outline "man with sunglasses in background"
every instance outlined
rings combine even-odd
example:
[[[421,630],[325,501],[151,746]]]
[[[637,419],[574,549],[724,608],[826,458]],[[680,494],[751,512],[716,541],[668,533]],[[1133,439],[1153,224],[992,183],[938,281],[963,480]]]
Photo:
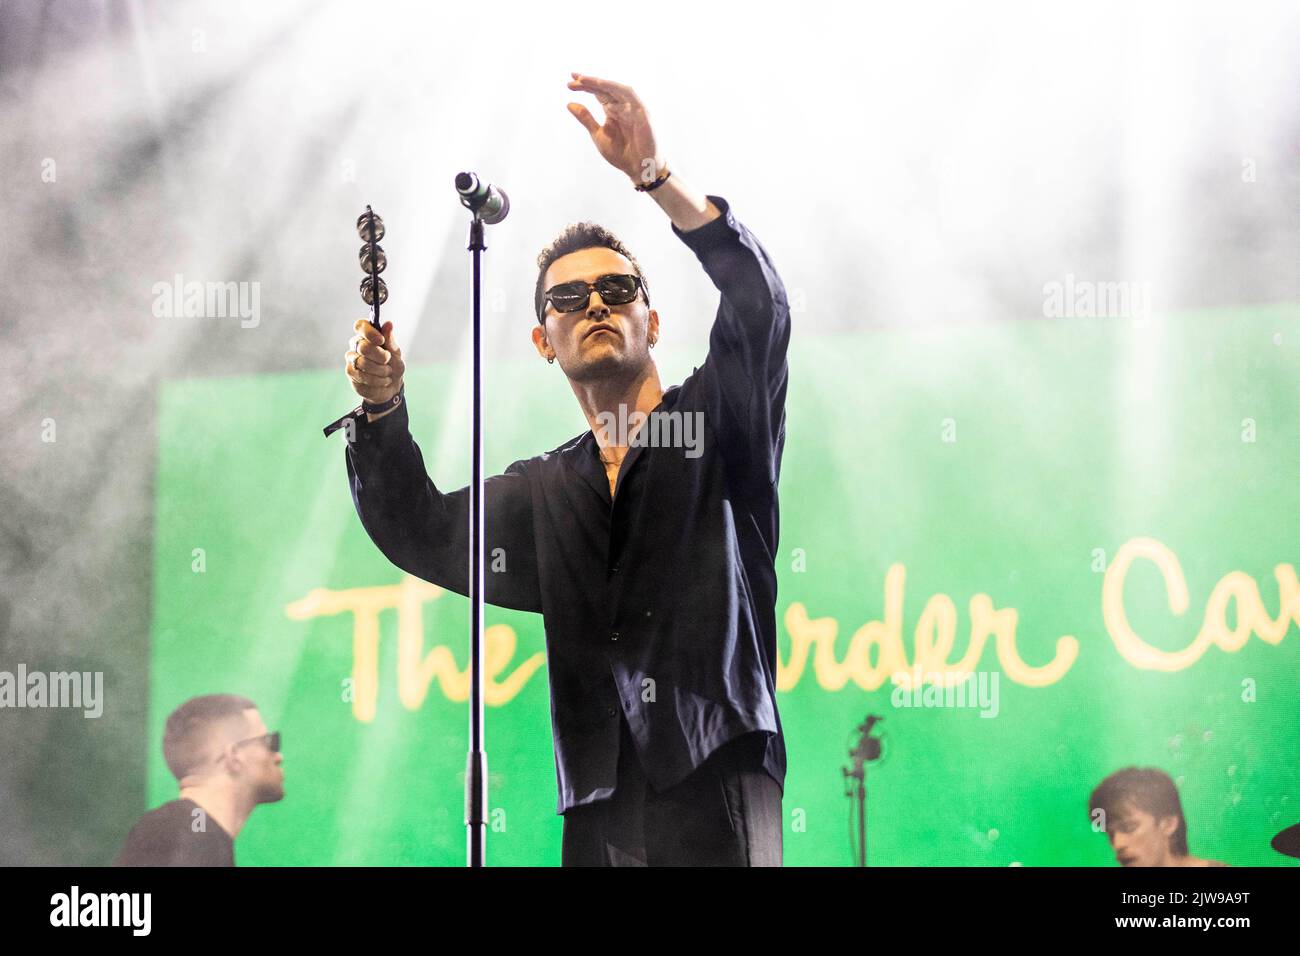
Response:
[[[269,732],[252,700],[230,694],[198,696],[185,702],[168,717],[163,740],[164,760],[181,787],[179,797],[145,814],[132,829],[114,866],[234,866],[234,842],[256,805],[280,801],[285,795],[279,732]]]
[[[498,606],[540,612],[544,616],[564,865],[781,865],[785,746],[776,701],[776,621],[777,485],[784,439],[790,316],[785,291],[768,254],[720,196],[699,194],[671,171],[658,150],[644,105],[628,86],[575,73],[568,88],[593,94],[606,114],[602,125],[580,104],[568,105],[603,157],[668,214],[674,234],[692,251],[721,295],[705,361],[680,385],[664,389],[650,354],[662,332],[642,271],[629,250],[608,231],[589,222],[569,226],[539,257],[532,339],[538,354],[564,373],[590,428],[548,453],[515,462],[485,483],[485,600]],[[445,494],[430,481],[409,430],[402,383],[405,365],[388,322],[380,332],[361,319],[345,360],[350,383],[367,404],[345,454],[354,503],[367,533],[394,565],[461,595],[468,592],[468,488]],[[700,441],[685,448],[684,433],[697,421]],[[613,421],[637,423],[633,430],[608,427]]]

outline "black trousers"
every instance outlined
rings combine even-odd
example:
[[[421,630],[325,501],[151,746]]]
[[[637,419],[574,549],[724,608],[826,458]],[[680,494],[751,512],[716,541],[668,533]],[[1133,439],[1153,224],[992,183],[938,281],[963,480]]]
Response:
[[[659,793],[647,781],[625,720],[620,718],[622,732],[615,793],[608,799],[568,810],[563,817],[562,866],[782,866],[782,788],[760,767],[767,735],[761,732],[744,735],[718,749],[687,780]]]

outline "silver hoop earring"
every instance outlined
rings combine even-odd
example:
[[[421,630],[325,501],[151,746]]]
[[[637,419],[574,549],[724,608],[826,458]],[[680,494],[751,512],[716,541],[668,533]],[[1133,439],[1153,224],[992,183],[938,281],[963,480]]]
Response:
[[[554,364],[555,360],[555,356],[548,356],[547,360],[549,365],[550,364]]]

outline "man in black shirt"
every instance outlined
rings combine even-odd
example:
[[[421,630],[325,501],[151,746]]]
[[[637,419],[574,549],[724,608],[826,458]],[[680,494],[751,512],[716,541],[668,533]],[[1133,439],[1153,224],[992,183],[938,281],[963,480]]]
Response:
[[[145,814],[134,826],[113,865],[118,866],[234,866],[234,841],[256,805],[284,798],[284,779],[279,734],[268,731],[254,703],[246,698],[225,694],[196,697],[181,705],[167,720],[163,744],[164,758],[180,786],[180,797]]]
[[[485,482],[485,599],[492,604],[544,614],[564,864],[780,864],[785,748],[776,701],[776,621],[777,485],[784,439],[789,311],[785,291],[768,254],[720,196],[702,196],[669,171],[657,149],[645,108],[630,87],[575,73],[569,88],[594,94],[606,114],[602,126],[579,104],[568,105],[605,159],[657,202],[721,294],[706,360],[680,385],[663,389],[650,353],[661,331],[640,266],[620,241],[593,223],[572,225],[540,255],[533,340],[538,353],[563,371],[591,428],[550,452],[515,462]],[[409,428],[402,388],[404,363],[388,322],[381,333],[361,319],[346,359],[349,380],[368,405],[349,434],[346,462],[354,503],[367,533],[389,559],[408,572],[459,593],[468,592],[468,488],[445,494],[430,481]]]

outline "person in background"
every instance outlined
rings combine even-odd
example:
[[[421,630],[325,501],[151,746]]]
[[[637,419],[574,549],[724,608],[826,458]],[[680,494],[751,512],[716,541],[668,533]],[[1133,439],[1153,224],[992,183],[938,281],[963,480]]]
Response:
[[[195,697],[185,702],[168,717],[163,740],[164,759],[180,787],[179,797],[143,815],[132,829],[114,862],[114,866],[235,866],[234,842],[256,806],[284,798],[284,778],[279,732],[269,732],[253,701],[230,693]]]
[[[1118,862],[1125,867],[1226,866],[1223,862],[1194,857],[1189,852],[1186,821],[1174,781],[1159,769],[1130,767],[1112,773],[1095,788],[1089,799],[1089,814],[1095,825],[1104,828]]]

